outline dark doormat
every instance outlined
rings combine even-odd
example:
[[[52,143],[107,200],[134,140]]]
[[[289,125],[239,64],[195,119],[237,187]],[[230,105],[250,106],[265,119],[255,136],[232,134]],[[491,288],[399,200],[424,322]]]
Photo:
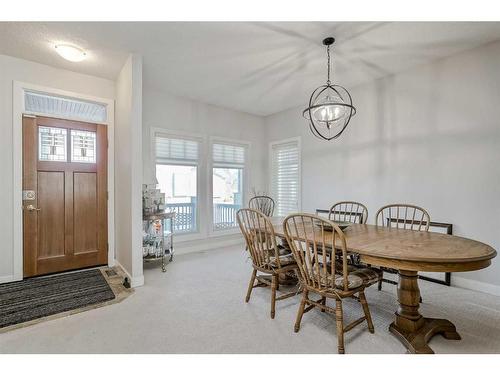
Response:
[[[40,318],[108,301],[116,297],[99,269],[93,269],[58,275],[39,277],[0,285],[0,328],[26,322]]]

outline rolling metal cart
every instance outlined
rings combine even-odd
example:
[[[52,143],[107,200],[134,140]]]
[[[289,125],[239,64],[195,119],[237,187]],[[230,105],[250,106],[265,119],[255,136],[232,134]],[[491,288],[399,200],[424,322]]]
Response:
[[[167,257],[170,263],[173,259],[174,252],[173,243],[173,221],[175,218],[175,212],[160,212],[158,213],[143,215],[143,260],[146,262],[155,262],[161,260],[162,268],[162,272],[166,272]]]

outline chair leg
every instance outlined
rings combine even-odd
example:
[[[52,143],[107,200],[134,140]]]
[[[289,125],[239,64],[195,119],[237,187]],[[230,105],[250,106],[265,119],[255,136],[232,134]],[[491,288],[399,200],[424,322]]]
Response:
[[[272,277],[271,290],[271,319],[274,319],[275,315],[276,293],[277,285],[278,282],[277,279],[278,276],[277,275],[273,275]]]
[[[360,301],[367,321],[368,327],[370,333],[374,333],[374,328],[368,304],[363,290],[359,294]]]
[[[245,302],[248,302],[250,299],[251,293],[254,286],[254,284],[256,276],[257,271],[255,268],[252,273],[252,275],[249,284],[246,297]]]
[[[344,338],[343,321],[342,300],[340,299],[336,299],[336,324],[337,328],[338,344],[338,352],[339,354],[343,354],[345,353],[344,346]]]
[[[308,294],[307,290],[304,289],[302,296],[302,298],[297,315],[296,322],[294,328],[294,332],[296,333],[299,331],[302,317],[304,312],[305,307]]]
[[[378,290],[381,291],[382,289],[383,277],[383,273],[382,271],[382,275],[379,281],[378,282]]]
[[[326,297],[323,297],[321,301],[322,306],[323,305],[326,305]],[[321,312],[326,312],[326,309],[323,308],[322,307]]]

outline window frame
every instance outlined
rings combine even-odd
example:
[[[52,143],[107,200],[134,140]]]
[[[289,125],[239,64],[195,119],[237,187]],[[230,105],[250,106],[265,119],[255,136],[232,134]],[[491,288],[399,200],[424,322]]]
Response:
[[[234,228],[224,229],[216,229],[213,220],[213,170],[214,166],[213,155],[213,144],[224,144],[242,147],[245,147],[245,157],[242,175],[243,179],[242,188],[242,206],[245,207],[249,196],[250,176],[251,142],[227,138],[223,137],[209,136],[208,155],[207,159],[208,163],[207,168],[207,181],[208,227],[208,237],[210,238],[241,233],[237,224]]]
[[[196,231],[175,233],[176,239],[177,242],[181,242],[201,239],[204,238],[205,229],[204,220],[200,219],[206,215],[204,198],[203,183],[202,179],[204,175],[203,171],[206,166],[205,159],[205,138],[186,132],[170,130],[165,128],[151,127],[150,130],[150,163],[155,179],[156,177],[156,165],[178,165],[182,166],[191,165],[196,165],[197,169],[197,183],[196,187],[197,191],[196,220]],[[183,139],[198,142],[199,147],[198,152],[198,159],[196,164],[176,163],[156,163],[156,136],[163,136],[167,138]]]
[[[278,145],[282,145],[293,142],[297,142],[298,154],[298,189],[297,206],[299,213],[302,209],[302,155],[301,138],[300,136],[294,137],[273,141],[269,143],[268,156],[269,181],[269,185],[268,187],[270,194],[275,201],[278,206],[278,198],[273,196],[273,177],[274,179],[273,170],[273,161],[274,157],[273,152],[273,147]]]

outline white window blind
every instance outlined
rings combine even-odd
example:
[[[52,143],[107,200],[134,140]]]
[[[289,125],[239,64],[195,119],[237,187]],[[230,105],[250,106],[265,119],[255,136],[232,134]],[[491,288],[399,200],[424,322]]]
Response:
[[[175,138],[157,134],[155,137],[155,147],[156,163],[163,164],[170,164],[193,165],[197,164],[199,156],[199,142],[194,140],[189,139]]]
[[[39,114],[45,114],[63,118],[74,119],[92,122],[106,122],[107,118],[107,107],[103,104],[75,99],[34,92],[26,91],[24,96],[25,104],[25,109],[27,112]]]
[[[278,143],[272,145],[272,195],[276,202],[276,214],[279,216],[284,216],[290,213],[299,211],[300,177],[300,150],[298,141],[289,141],[291,142]]]
[[[213,166],[218,167],[230,167],[243,168],[245,164],[246,151],[244,146],[227,144],[218,143],[214,143],[212,149]]]

